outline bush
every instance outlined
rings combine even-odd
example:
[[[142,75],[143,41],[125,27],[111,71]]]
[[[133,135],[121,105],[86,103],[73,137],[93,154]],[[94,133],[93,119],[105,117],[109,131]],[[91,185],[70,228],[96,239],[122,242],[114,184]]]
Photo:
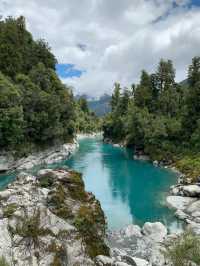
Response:
[[[3,213],[4,217],[8,217],[7,218],[11,216],[12,216],[12,214],[16,211],[17,207],[18,206],[14,203],[10,203],[12,204],[9,204],[4,207],[3,208]]]
[[[17,224],[16,229],[14,233],[19,235],[23,238],[28,240],[30,244],[34,244],[36,246],[40,245],[39,244],[39,238],[40,236],[44,236],[51,233],[49,230],[44,228],[40,226],[40,211],[38,210],[36,210],[32,216],[29,216],[22,218],[22,222],[19,224]]]
[[[180,236],[168,246],[166,248],[166,252],[164,253],[165,257],[171,261],[173,266],[189,266],[193,264],[191,263],[197,263],[195,264],[200,265],[200,237],[196,236],[193,232],[187,231]]]
[[[109,248],[105,245],[103,237],[99,236],[97,230],[97,224],[105,225],[104,217],[102,212],[100,208],[97,207],[96,211],[87,206],[82,205],[79,210],[76,218],[74,222],[75,227],[77,228],[83,238],[84,241],[86,245],[86,250],[90,257],[93,258],[97,256],[98,255],[109,255]]]
[[[175,166],[188,177],[191,178],[195,182],[198,176],[200,176],[200,155],[198,154],[196,155],[190,155],[183,157],[183,159],[177,161]]]

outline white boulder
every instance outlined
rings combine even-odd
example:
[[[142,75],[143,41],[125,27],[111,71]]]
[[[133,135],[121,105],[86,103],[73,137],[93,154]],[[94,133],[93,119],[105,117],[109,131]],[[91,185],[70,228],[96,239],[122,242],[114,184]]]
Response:
[[[196,199],[188,197],[178,196],[168,196],[166,200],[167,204],[170,208],[181,210],[185,210],[189,205],[195,201],[196,201]]]
[[[135,261],[136,266],[150,266],[149,262],[143,259],[138,258],[134,257],[133,256],[134,263]]]
[[[126,237],[133,237],[131,236],[140,237],[138,238],[142,237],[141,229],[138,225],[130,224],[132,225],[128,225],[124,230],[124,233]]]
[[[183,186],[182,189],[183,193],[185,196],[194,197],[199,197],[200,195],[200,186],[193,184],[195,185],[191,185]]]
[[[114,259],[106,256],[100,255],[96,257],[96,259],[97,265],[102,266],[106,265],[107,266],[112,266],[114,262]]]
[[[162,223],[158,222],[153,223],[147,222],[144,225],[142,230],[144,235],[149,237],[151,239],[156,242],[162,242],[166,236],[167,234],[167,230],[165,226]]]

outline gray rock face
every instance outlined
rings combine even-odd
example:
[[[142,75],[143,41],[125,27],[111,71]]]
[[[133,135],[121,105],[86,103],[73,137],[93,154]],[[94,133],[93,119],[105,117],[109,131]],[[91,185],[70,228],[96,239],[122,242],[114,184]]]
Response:
[[[81,200],[75,195],[71,193],[70,186],[80,191],[84,188],[81,180],[77,180],[78,177],[74,177],[73,172],[62,170],[47,170],[40,171],[38,177],[23,173],[19,174],[15,181],[9,185],[9,189],[0,192],[1,203],[0,206],[0,257],[2,254],[11,265],[20,266],[44,266],[55,265],[59,262],[63,265],[73,266],[76,265],[94,265],[94,260],[90,258],[86,244],[82,235],[77,227],[75,222],[79,214],[79,210],[87,211],[89,208],[92,213],[99,212],[99,219],[103,220],[104,218],[101,213],[99,204],[93,196],[83,191],[81,192],[84,200]],[[105,229],[103,225],[97,223],[95,226],[95,232],[103,244],[105,233]]]
[[[119,231],[114,231],[109,234],[108,238],[109,244],[111,248],[111,256],[116,260],[114,265],[121,265],[115,263],[126,263],[127,265],[150,266],[161,266],[168,265],[163,255],[163,248],[164,250],[163,243],[167,235],[167,230],[163,224],[159,222],[155,223],[147,223],[141,228],[135,225],[130,225],[126,228]]]
[[[136,160],[149,161],[150,161],[150,157],[147,155],[142,155],[136,154],[133,156],[134,160]]]
[[[20,170],[28,170],[38,165],[46,165],[56,163],[60,161],[64,160],[70,156],[74,151],[77,148],[78,144],[77,142],[73,142],[75,143],[65,144],[57,147],[53,147],[42,152],[35,153],[28,156],[29,157],[22,158],[16,161],[15,161],[13,157],[9,155],[1,155],[0,158],[0,172],[4,172],[10,170],[15,170],[13,169]]]
[[[13,164],[14,160],[13,156],[1,155],[0,158],[0,172],[5,172],[9,170],[10,169],[10,165]]]
[[[171,190],[171,191],[173,195],[189,197],[200,197],[200,188],[199,184],[191,184],[185,185],[179,184],[177,185],[172,187]]]
[[[182,189],[183,193],[185,196],[194,197],[199,197],[200,195],[200,186],[194,184],[194,185],[183,186]]]
[[[169,207],[179,210],[185,210],[189,205],[195,201],[196,201],[196,199],[188,197],[178,196],[168,196],[166,200]]]
[[[172,188],[172,192],[173,196],[168,196],[166,200],[168,206],[176,210],[175,214],[179,219],[183,220],[188,224],[188,228],[192,230],[197,234],[200,235],[200,198],[199,200],[200,192],[200,186],[196,184],[190,185],[182,185],[178,184],[180,185],[174,186]]]

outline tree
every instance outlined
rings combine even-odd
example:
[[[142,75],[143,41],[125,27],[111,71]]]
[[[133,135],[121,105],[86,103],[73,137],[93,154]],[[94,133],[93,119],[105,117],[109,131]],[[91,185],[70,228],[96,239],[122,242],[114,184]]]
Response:
[[[114,91],[112,95],[111,104],[111,110],[114,111],[117,107],[119,103],[120,96],[121,90],[120,84],[119,83],[115,83],[114,86]]]
[[[156,75],[157,75],[158,88],[161,93],[164,90],[166,90],[174,86],[175,82],[175,69],[174,69],[172,61],[170,60],[164,61],[166,60],[161,59],[159,63],[159,64]]]
[[[0,147],[4,149],[6,148],[10,149],[11,148],[15,148],[16,145],[20,144],[20,143],[23,139],[23,127],[24,123],[23,116],[23,110],[21,104],[21,97],[19,92],[16,86],[13,85],[4,75],[0,73]]]
[[[185,133],[188,139],[195,130],[197,126],[197,122],[200,118],[200,67],[200,57],[196,57],[192,59],[192,63],[189,67],[188,72],[188,77],[189,83],[188,92],[186,96],[186,105],[183,123],[185,128]]]

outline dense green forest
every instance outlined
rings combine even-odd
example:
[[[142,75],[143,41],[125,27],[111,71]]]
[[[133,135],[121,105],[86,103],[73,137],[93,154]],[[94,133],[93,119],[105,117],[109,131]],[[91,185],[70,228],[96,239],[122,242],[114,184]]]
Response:
[[[74,98],[71,90],[60,81],[55,71],[55,67],[57,62],[55,57],[52,53],[48,44],[43,40],[34,41],[31,33],[27,31],[24,17],[20,17],[16,19],[10,17],[4,20],[0,20],[0,150],[15,150],[19,152],[26,153],[36,147],[41,147],[62,142],[68,142],[72,140],[76,132],[81,131],[85,132],[92,131],[92,126],[97,125],[95,116],[87,109],[87,102],[76,102]]]
[[[133,146],[136,152],[148,154],[154,160],[161,160],[169,162],[186,155],[195,157],[199,166],[198,153],[200,146],[200,57],[194,57],[188,69],[188,81],[178,85],[175,81],[175,70],[172,61],[168,60],[161,60],[155,73],[150,74],[142,70],[140,81],[138,85],[133,85],[128,89],[122,89],[119,83],[115,84],[114,92],[112,96],[111,105],[112,109],[111,113],[106,116],[103,127],[104,134],[104,138],[118,143],[121,142],[128,146]]]

